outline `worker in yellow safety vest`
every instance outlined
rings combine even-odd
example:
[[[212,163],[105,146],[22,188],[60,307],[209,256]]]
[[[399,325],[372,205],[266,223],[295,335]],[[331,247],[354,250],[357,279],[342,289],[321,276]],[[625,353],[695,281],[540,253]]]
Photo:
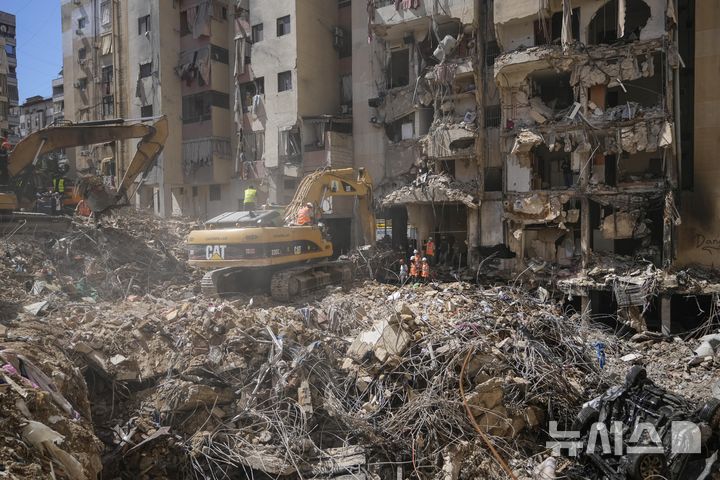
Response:
[[[308,225],[312,224],[313,214],[313,208],[314,208],[312,203],[308,202],[306,205],[299,210],[296,223],[299,225]]]
[[[56,193],[64,194],[65,190],[65,179],[62,177],[54,177],[53,180],[53,192]]]
[[[256,209],[256,199],[257,191],[254,186],[250,185],[244,192],[244,198],[243,205],[245,211],[251,211]]]

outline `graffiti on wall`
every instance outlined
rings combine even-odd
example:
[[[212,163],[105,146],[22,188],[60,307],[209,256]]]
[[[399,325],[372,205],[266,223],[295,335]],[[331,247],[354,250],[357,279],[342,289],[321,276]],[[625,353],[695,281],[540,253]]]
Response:
[[[696,248],[706,252],[711,255],[720,252],[720,238],[716,237],[714,238],[709,238],[704,235],[700,234],[696,234],[695,243]]]

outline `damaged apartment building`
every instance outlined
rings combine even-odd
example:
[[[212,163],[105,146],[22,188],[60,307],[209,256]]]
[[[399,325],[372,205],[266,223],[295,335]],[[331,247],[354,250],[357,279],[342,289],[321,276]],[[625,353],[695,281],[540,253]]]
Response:
[[[480,210],[483,188],[479,181],[484,153],[482,108],[484,89],[484,70],[477,60],[483,49],[483,36],[479,31],[481,3],[471,0],[430,1],[422,0],[403,1],[369,0],[353,6],[353,76],[355,163],[367,167],[374,179],[381,208],[381,237],[388,236],[395,247],[420,246],[432,236],[441,250],[454,251],[446,263],[465,264],[481,244]]]
[[[686,73],[681,73],[693,59],[686,46],[681,53],[678,38],[689,39],[695,1],[678,8],[673,0],[506,0],[494,2],[495,32],[500,53],[494,61],[494,77],[500,96],[500,145],[504,166],[504,211],[506,243],[515,255],[515,271],[552,272],[570,298],[581,299],[582,310],[598,314],[618,315],[631,323],[641,321],[669,333],[671,315],[682,300],[683,286],[673,274],[653,275],[654,269],[666,269],[674,265],[682,225],[677,195],[690,173],[682,152],[688,142],[680,127],[691,128],[692,98],[679,92],[687,89]]]
[[[166,114],[171,131],[156,167],[147,175],[133,200],[138,206],[151,208],[160,216],[181,215],[206,219],[223,212],[236,210],[243,205],[244,190],[251,185],[257,188],[259,203],[287,203],[292,196],[301,176],[323,166],[352,166],[350,10],[348,1],[320,0],[298,9],[300,1],[272,2],[257,0],[130,0],[121,2],[106,0],[62,0],[66,119],[76,121],[148,118]],[[78,148],[71,158],[78,171],[103,174],[110,184],[121,176],[135,149],[129,141]],[[350,209],[328,208],[328,216],[349,223]]]

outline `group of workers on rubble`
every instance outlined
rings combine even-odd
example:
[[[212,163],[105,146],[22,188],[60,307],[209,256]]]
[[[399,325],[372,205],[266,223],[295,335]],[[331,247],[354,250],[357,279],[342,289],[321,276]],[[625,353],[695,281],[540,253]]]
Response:
[[[409,269],[403,258],[400,261],[400,267],[399,278],[402,285],[408,282],[416,283],[420,282],[427,283],[431,281],[431,265],[435,252],[434,243],[431,236],[426,244],[425,257],[417,249],[413,250],[413,254],[409,260]]]

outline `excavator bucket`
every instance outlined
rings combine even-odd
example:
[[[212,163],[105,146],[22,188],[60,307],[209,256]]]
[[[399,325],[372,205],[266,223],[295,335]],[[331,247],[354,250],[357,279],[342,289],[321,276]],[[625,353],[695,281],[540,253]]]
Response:
[[[137,146],[137,151],[129,165],[117,190],[104,184],[100,177],[92,176],[81,177],[78,181],[78,191],[93,212],[100,213],[113,207],[120,206],[127,203],[127,194],[131,186],[138,176],[149,171],[162,151],[168,135],[168,123],[166,117],[161,117],[153,126],[145,126],[149,131],[142,137]]]

